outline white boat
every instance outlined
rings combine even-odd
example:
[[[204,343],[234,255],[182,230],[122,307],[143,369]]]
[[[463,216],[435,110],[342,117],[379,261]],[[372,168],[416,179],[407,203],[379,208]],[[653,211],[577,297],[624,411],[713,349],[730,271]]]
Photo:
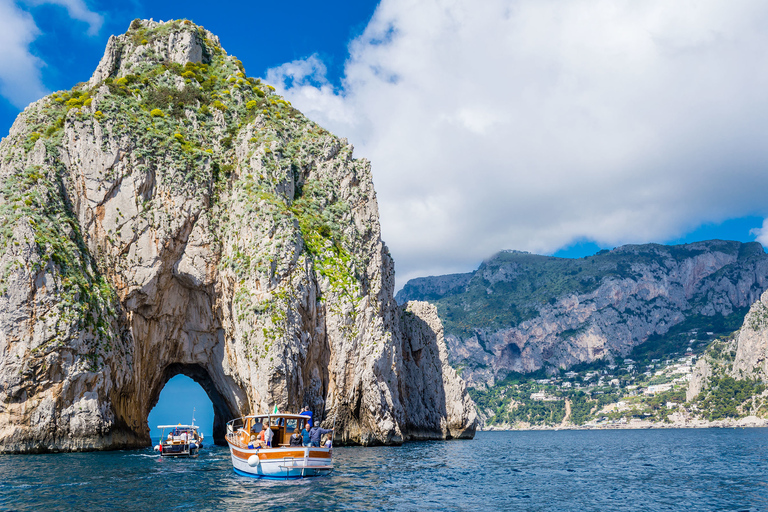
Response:
[[[310,419],[306,415],[275,413],[249,416],[238,418],[227,423],[226,439],[229,446],[234,470],[238,474],[251,477],[287,479],[326,475],[333,471],[332,448],[301,446],[290,446],[290,437],[293,432],[300,432]],[[268,425],[273,434],[271,446],[259,447],[251,440],[251,436],[261,431],[264,424]]]
[[[183,457],[196,458],[199,454],[200,449],[203,447],[203,434],[198,432],[199,426],[191,425],[159,425],[157,428],[162,430],[162,432],[159,444],[155,446],[155,451],[159,451],[161,456],[166,457]],[[166,438],[166,430],[170,431]]]

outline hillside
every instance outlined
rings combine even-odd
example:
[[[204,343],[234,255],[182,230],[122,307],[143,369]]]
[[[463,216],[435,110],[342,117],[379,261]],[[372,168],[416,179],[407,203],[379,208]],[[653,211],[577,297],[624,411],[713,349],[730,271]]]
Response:
[[[738,329],[748,308],[768,286],[768,257],[759,244],[715,240],[678,246],[630,245],[578,259],[557,258],[511,251],[502,252],[490,258],[472,273],[410,280],[397,295],[397,300],[427,300],[435,304],[443,322],[452,363],[472,387],[491,385],[511,372],[528,373],[541,369],[548,373],[579,364],[626,357],[665,358],[671,353],[687,351],[688,331],[713,332],[709,339]]]

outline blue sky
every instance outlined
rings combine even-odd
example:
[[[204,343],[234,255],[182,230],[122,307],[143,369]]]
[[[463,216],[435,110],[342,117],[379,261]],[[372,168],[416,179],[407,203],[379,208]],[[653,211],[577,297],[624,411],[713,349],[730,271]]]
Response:
[[[426,0],[250,2],[111,2],[87,0],[0,0],[0,130],[5,135],[18,112],[30,101],[88,79],[100,59],[109,35],[123,33],[133,18],[190,19],[216,33],[227,51],[242,60],[249,75],[265,78],[312,119],[356,145],[356,155],[371,159],[381,217],[382,235],[395,258],[398,289],[411,277],[473,270],[487,256],[507,248],[576,258],[626,243],[683,243],[713,238],[768,242],[768,200],[768,94],[768,3],[761,0],[730,2],[723,0],[551,0]],[[149,423],[187,421],[195,404],[199,421],[208,435],[213,413],[202,389],[185,376],[170,380]],[[185,397],[180,408],[171,407]]]
[[[190,424],[194,413],[195,425],[201,426],[200,430],[207,439],[207,443],[213,443],[212,430],[214,414],[212,403],[203,389],[189,377],[180,374],[170,379],[162,391],[157,404],[150,413],[148,419],[153,445],[157,444],[161,432],[156,426],[161,425]]]

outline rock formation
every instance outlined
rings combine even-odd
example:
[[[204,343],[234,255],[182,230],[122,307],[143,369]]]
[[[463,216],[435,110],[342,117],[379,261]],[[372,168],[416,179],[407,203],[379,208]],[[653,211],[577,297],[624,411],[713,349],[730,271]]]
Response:
[[[693,371],[686,395],[687,400],[692,400],[701,392],[711,388],[711,378],[721,376],[728,376],[738,380],[749,380],[760,381],[768,383],[768,290],[751,306],[744,319],[742,327],[734,335],[714,345],[706,355],[699,359]],[[762,395],[768,397],[768,390]]]
[[[398,300],[419,299],[435,303],[445,326],[447,343],[452,364],[463,367],[462,375],[473,388],[492,384],[512,371],[526,373],[542,368],[553,370],[601,358],[622,357],[651,337],[664,335],[674,326],[692,318],[735,317],[733,330],[741,321],[741,315],[768,287],[768,257],[758,243],[742,243],[715,240],[680,246],[629,245],[582,259],[556,258],[517,252],[503,252],[486,261],[473,273],[411,280],[398,295]]]
[[[751,307],[736,338],[736,352],[730,374],[735,378],[745,378],[760,379],[768,382],[768,292],[765,292]]]
[[[124,448],[150,445],[147,417],[166,382],[179,372],[190,376],[205,388],[215,407],[214,439],[222,442],[225,420],[273,408],[296,410],[307,403],[326,424],[335,418],[337,443],[397,444],[407,440],[472,437],[477,419],[462,381],[449,366],[440,324],[433,308],[423,304],[397,305],[393,298],[394,264],[381,237],[369,162],[352,158],[352,146],[308,120],[264,83],[247,76],[239,60],[226,54],[215,35],[185,20],[163,23],[135,20],[126,34],[110,38],[103,58],[89,82],[39,100],[25,109],[0,145],[0,245],[0,452],[30,452]]]

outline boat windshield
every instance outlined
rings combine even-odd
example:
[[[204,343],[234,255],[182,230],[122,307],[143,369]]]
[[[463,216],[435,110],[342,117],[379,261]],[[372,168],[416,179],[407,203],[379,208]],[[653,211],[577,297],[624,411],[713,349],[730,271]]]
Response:
[[[228,423],[233,431],[243,430],[242,431],[259,433],[262,429],[265,423],[274,431],[278,430],[283,431],[289,434],[297,430],[304,428],[307,423],[307,418],[303,417],[299,418],[295,417],[297,415],[281,415],[268,415],[250,416],[233,420]]]
[[[190,439],[197,439],[201,437],[197,430],[198,429],[194,427],[180,426],[171,427],[167,430],[168,432],[167,437],[177,439],[184,437]],[[163,435],[165,435],[166,429],[163,429]]]

